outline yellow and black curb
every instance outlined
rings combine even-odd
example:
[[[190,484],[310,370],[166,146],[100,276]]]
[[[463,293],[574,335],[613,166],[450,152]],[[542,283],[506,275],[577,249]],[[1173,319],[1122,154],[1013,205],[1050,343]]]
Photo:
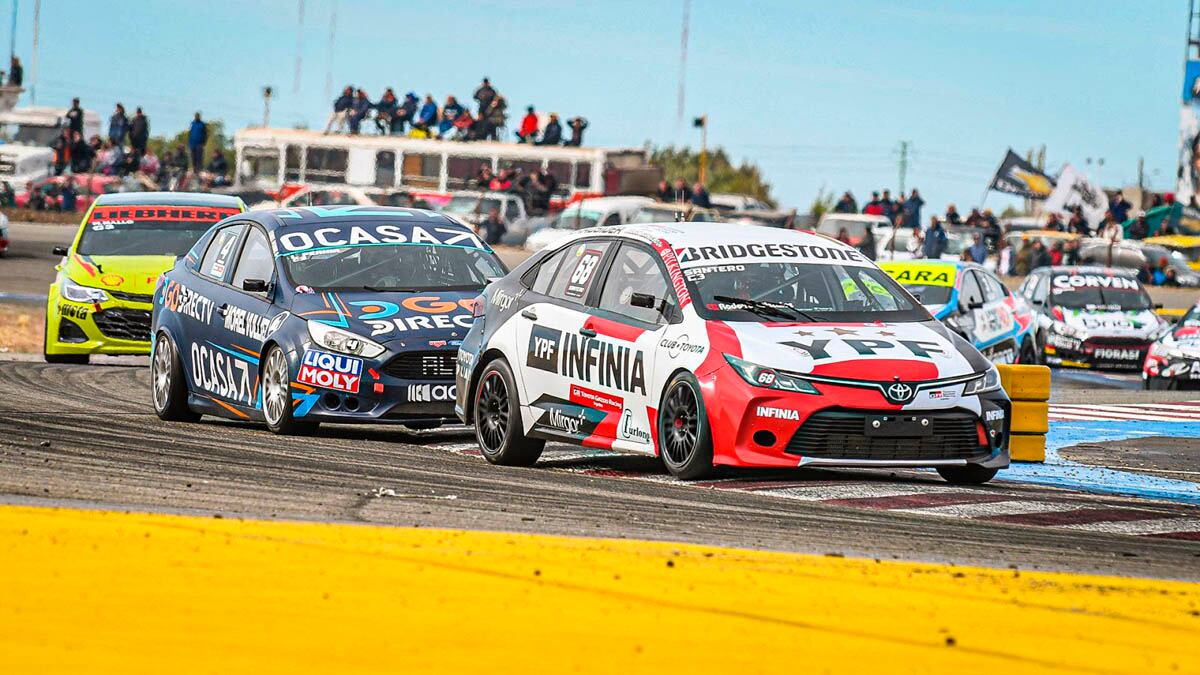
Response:
[[[1050,394],[1051,375],[1049,367],[1032,365],[998,365],[1001,383],[1012,403],[1011,426],[1009,443],[1011,458],[1015,461],[1041,462],[1045,460],[1046,434],[1048,430],[1048,401]]]

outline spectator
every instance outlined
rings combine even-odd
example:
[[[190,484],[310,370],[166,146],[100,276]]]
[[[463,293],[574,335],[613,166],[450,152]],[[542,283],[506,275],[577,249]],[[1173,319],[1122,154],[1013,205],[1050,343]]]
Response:
[[[843,227],[839,229],[836,237],[837,241],[849,246],[851,245],[851,240],[847,228]]]
[[[413,126],[416,115],[416,109],[420,108],[420,101],[415,91],[409,91],[404,97],[404,102],[400,104],[400,109],[396,110],[396,118],[392,120],[391,129],[391,133],[404,133],[404,125]]]
[[[223,153],[218,149],[212,153],[212,157],[206,168],[207,172],[211,175],[212,186],[223,186],[229,184],[228,169],[228,165]]]
[[[451,127],[453,130],[450,140],[474,140],[471,136],[471,130],[476,124],[476,120],[469,110],[463,108],[454,120]]]
[[[488,189],[491,182],[494,177],[493,171],[490,164],[486,163],[483,163],[473,180],[476,186],[480,189]]]
[[[441,138],[454,127],[462,113],[466,111],[466,108],[459,104],[454,96],[448,96],[442,109],[441,120],[438,127],[438,137]]]
[[[52,144],[53,156],[54,172],[56,176],[62,175],[63,172],[69,165],[73,143],[71,131],[67,128],[63,128]]]
[[[108,141],[104,141],[101,145],[96,155],[94,163],[94,171],[107,175],[117,174],[120,158],[116,153],[112,144]]]
[[[1080,244],[1079,240],[1074,239],[1067,241],[1067,242],[1064,248],[1063,260],[1063,264],[1068,265],[1075,265],[1079,263],[1079,254]]]
[[[834,206],[833,213],[843,213],[850,214],[858,212],[858,207],[856,202],[850,191],[846,191]]]
[[[1177,276],[1177,272],[1175,268],[1171,267],[1167,267],[1165,270],[1165,279],[1162,285],[1176,287],[1180,285]]]
[[[997,244],[997,273],[1003,276],[1012,276],[1014,273],[1013,249],[1003,237]]]
[[[148,176],[155,176],[161,168],[159,158],[150,150],[146,150],[143,154],[139,155],[131,153],[131,157],[137,162],[136,167],[136,171]]]
[[[1099,237],[1113,243],[1118,242],[1123,240],[1124,236],[1123,228],[1120,223],[1116,221],[1111,211],[1107,211],[1104,219],[1099,227]]]
[[[362,121],[366,118],[373,106],[364,89],[359,88],[356,92],[355,97],[351,105],[349,112],[349,130],[351,135],[357,135],[360,133]]]
[[[124,107],[121,103],[117,103],[114,112],[110,117],[108,132],[109,140],[114,146],[123,146],[129,131],[129,122]]]
[[[569,121],[568,125],[571,129],[571,136],[564,144],[565,146],[578,147],[582,146],[583,131],[588,127],[588,122],[580,116],[576,116]]]
[[[375,119],[375,123],[377,130],[380,135],[388,135],[394,131],[396,115],[400,106],[393,89],[389,86],[379,100],[375,105],[376,114]]]
[[[1126,200],[1122,194],[1118,193],[1114,199],[1110,201],[1109,208],[1113,215],[1115,220],[1119,223],[1124,223],[1128,218],[1129,212],[1133,205]]]
[[[487,126],[484,138],[491,140],[498,140],[498,130],[506,126],[507,118],[507,101],[503,96],[497,94],[492,100],[488,108],[486,115]]]
[[[80,99],[76,97],[72,99],[72,106],[68,110],[65,115],[67,121],[67,125],[71,132],[76,132],[83,133],[84,121],[84,113],[80,105]]]
[[[870,260],[875,260],[877,256],[877,244],[874,233],[874,228],[869,226],[864,229],[864,233],[855,248],[865,257]]]
[[[547,124],[542,134],[542,138],[535,145],[560,145],[562,130],[556,113],[551,113]]]
[[[697,182],[693,185],[691,200],[692,204],[701,208],[711,208],[710,196],[705,187],[702,183]]]
[[[988,254],[988,247],[980,233],[973,234],[973,243],[967,250],[970,256],[970,260],[981,265],[986,261]]]
[[[13,55],[10,62],[10,67],[7,84],[10,86],[18,87],[22,86],[23,80],[23,68],[19,58]]]
[[[949,226],[958,226],[962,224],[962,220],[961,216],[957,210],[955,204],[952,203],[947,205],[946,213],[943,219]]]
[[[925,258],[934,260],[939,259],[946,250],[948,246],[948,238],[940,220],[936,216],[931,216],[929,228],[924,234],[924,241],[922,249]]]
[[[1040,238],[1034,238],[1032,243],[1031,262],[1031,271],[1043,267],[1048,267],[1051,263],[1051,258]]]
[[[978,208],[973,208],[965,221],[965,225],[969,227],[982,227],[984,223],[984,217],[980,212]]]
[[[503,167],[496,176],[492,178],[488,185],[488,189],[492,191],[507,191],[511,189],[513,184],[511,170],[509,167]]]
[[[904,216],[904,222],[916,228],[920,228],[921,216],[921,210],[925,202],[920,196],[918,190],[914,188],[911,192],[909,198],[903,202],[902,208],[902,212]]]
[[[528,106],[526,115],[522,119],[521,123],[516,135],[519,143],[535,143],[539,125],[534,106]]]
[[[1128,232],[1130,239],[1138,240],[1145,239],[1149,234],[1150,227],[1146,217],[1146,211],[1138,211],[1134,221],[1130,224]]]
[[[1052,231],[1063,231],[1065,228],[1058,213],[1050,213],[1043,228]]]
[[[1002,234],[1001,228],[999,222],[990,209],[985,209],[983,213],[983,238],[990,248],[995,248]]]
[[[661,180],[658,185],[655,196],[659,201],[666,202],[674,201],[674,192],[666,180]]]
[[[496,133],[487,115],[483,114],[471,117],[470,125],[467,133],[466,140],[473,141],[486,140],[495,137]]]
[[[474,100],[478,103],[478,110],[481,115],[486,115],[490,108],[493,100],[496,96],[496,92],[490,84],[489,79],[484,77],[481,84],[476,90],[473,95]]]
[[[324,132],[328,135],[336,122],[338,133],[344,130],[349,116],[349,112],[354,100],[354,89],[349,85],[344,88],[342,93],[333,103],[333,109],[328,119],[326,128]]]
[[[1150,236],[1166,236],[1171,234],[1169,223],[1167,218],[1163,218]]]
[[[1091,230],[1087,221],[1080,212],[1074,212],[1068,222],[1066,228],[1068,232],[1078,234],[1084,237],[1091,237]]]
[[[204,149],[208,139],[208,134],[207,125],[202,121],[200,112],[196,112],[189,128],[188,141],[188,145],[192,161],[192,169],[197,174],[202,170]]]
[[[188,153],[182,144],[176,144],[174,151],[170,154],[168,164],[175,174],[180,175],[187,173],[189,166],[189,162]]]
[[[479,227],[484,238],[489,245],[495,245],[499,244],[503,236],[507,231],[507,227],[500,215],[499,209],[493,207]]]
[[[1057,266],[1062,265],[1065,257],[1064,246],[1062,241],[1055,241],[1051,247],[1049,253],[1051,266]]]
[[[554,176],[538,168],[525,180],[530,210],[534,213],[540,214],[549,211],[550,199],[553,192],[557,187],[557,181]]]
[[[438,121],[438,107],[431,94],[427,94],[421,107],[413,124],[414,129],[420,130],[429,134]]]
[[[75,188],[75,182],[73,178],[67,178],[64,182],[61,188],[59,206],[60,210],[64,212],[74,212],[77,207],[77,192]]]
[[[678,203],[685,203],[690,202],[692,198],[692,194],[690,189],[687,185],[683,178],[677,178],[674,182],[672,190],[672,197],[671,201]]]
[[[876,191],[871,193],[873,197],[863,206],[863,213],[871,215],[883,215],[883,209],[879,193]]]
[[[1151,283],[1156,286],[1163,286],[1167,280],[1168,261],[1166,257],[1160,257],[1157,265],[1153,269],[1151,280]]]
[[[94,155],[92,146],[84,140],[82,133],[78,132],[71,132],[71,139],[70,164],[72,173],[78,174],[90,172]]]
[[[895,205],[890,195],[890,190],[883,190],[881,199],[879,204],[881,210],[880,215],[887,217],[894,224],[896,212]]]
[[[148,118],[144,114],[141,108],[137,107],[135,110],[135,114],[129,125],[129,131],[130,143],[132,147],[132,154],[139,159],[146,151],[147,145],[149,139],[150,129]]]

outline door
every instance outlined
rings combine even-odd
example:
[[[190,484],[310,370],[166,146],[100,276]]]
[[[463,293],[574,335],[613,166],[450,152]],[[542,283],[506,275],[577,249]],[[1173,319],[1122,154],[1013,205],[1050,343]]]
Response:
[[[620,417],[607,419],[597,430],[617,449],[654,453],[652,429],[656,422],[659,392],[652,384],[657,351],[670,320],[677,314],[678,302],[658,254],[643,244],[623,241],[605,272],[606,276],[595,309],[584,323],[584,327],[596,331],[597,339],[616,346],[617,357],[607,370],[612,375],[595,383],[597,387]],[[621,409],[615,410],[617,402]]]
[[[960,275],[958,298],[959,305],[955,314],[949,322],[951,326],[972,344],[976,344],[976,311],[984,305],[983,291],[973,270],[964,270]]]
[[[526,431],[552,438],[563,438],[585,444],[603,419],[604,401],[588,398],[591,381],[601,375],[602,346],[595,339],[596,331],[584,327],[606,256],[613,247],[613,240],[587,240],[573,244],[547,259],[527,296],[526,305],[513,320],[516,324],[515,349],[519,362],[514,364],[524,396],[523,418]]]
[[[984,296],[984,306],[974,312],[975,328],[977,345],[991,361],[998,363],[1012,363],[1016,361],[1017,349],[1014,338],[1016,331],[1016,322],[1012,307],[1008,301],[1009,297],[1008,291],[998,279],[988,272],[981,270],[973,270]]]

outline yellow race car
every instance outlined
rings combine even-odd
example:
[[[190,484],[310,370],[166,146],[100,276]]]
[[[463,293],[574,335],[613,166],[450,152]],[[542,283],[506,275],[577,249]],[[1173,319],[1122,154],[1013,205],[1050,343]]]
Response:
[[[59,273],[49,289],[46,315],[44,357],[49,363],[87,363],[92,354],[149,354],[150,345],[151,302],[158,277],[174,265],[214,223],[247,210],[239,197],[198,193],[146,192],[103,194],[90,206],[70,247],[55,247],[55,254],[65,256],[56,267]]]

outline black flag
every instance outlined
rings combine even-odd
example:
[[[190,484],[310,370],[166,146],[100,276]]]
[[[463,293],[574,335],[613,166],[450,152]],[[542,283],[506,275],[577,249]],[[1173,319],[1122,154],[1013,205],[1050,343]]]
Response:
[[[1010,149],[998,170],[991,184],[990,189],[1033,199],[1044,199],[1048,197],[1055,187],[1055,181],[1050,177],[1019,156]]]

